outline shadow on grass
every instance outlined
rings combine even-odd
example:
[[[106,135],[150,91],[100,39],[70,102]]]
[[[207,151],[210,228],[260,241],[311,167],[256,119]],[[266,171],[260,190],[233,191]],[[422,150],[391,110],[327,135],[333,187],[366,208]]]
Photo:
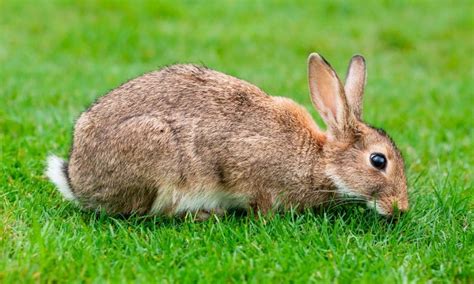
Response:
[[[229,210],[223,217],[211,216],[208,220],[202,221],[198,221],[190,214],[184,217],[171,217],[155,215],[151,216],[129,215],[109,215],[104,212],[94,212],[80,211],[80,217],[84,223],[97,229],[104,228],[109,226],[118,227],[133,227],[150,230],[154,230],[166,228],[178,229],[191,226],[200,227],[206,227],[210,225],[229,226],[233,227],[250,226],[257,226],[263,229],[278,225],[287,224],[293,226],[296,224],[311,224],[315,226],[325,226],[329,228],[337,226],[345,226],[353,232],[365,233],[376,229],[391,230],[405,223],[406,216],[405,215],[398,219],[391,219],[378,215],[374,210],[366,209],[363,205],[357,204],[350,204],[352,205],[330,207],[332,205],[322,208],[308,209],[303,211],[291,210],[283,212],[278,212],[265,216],[260,215],[256,216],[251,212],[241,209],[235,209]]]

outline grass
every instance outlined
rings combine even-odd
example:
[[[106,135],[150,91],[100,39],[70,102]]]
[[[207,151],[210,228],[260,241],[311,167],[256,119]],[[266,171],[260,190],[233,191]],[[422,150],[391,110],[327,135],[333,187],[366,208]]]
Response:
[[[307,1],[156,2],[92,1],[5,1],[0,1],[0,282],[190,282],[396,282],[474,282],[473,179],[474,154],[473,150],[474,6],[470,1],[443,2],[433,1],[371,1],[363,3],[334,1],[308,5]],[[307,107],[317,117],[309,101],[306,78],[306,56],[313,51],[321,52],[342,75],[353,53],[362,53],[368,60],[369,76],[365,104],[365,119],[374,125],[383,127],[393,136],[406,158],[412,210],[397,223],[386,222],[362,207],[338,208],[300,214],[287,213],[268,220],[235,215],[200,223],[189,220],[135,217],[124,219],[82,212],[64,201],[43,175],[45,156],[52,152],[67,157],[74,120],[94,99],[128,79],[167,64],[182,62],[200,63],[247,80],[261,87],[270,94],[290,97]]]

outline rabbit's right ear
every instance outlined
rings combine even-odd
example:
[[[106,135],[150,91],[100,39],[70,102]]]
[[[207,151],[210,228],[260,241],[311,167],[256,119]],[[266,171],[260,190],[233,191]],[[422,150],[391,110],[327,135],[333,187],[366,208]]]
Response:
[[[360,55],[354,55],[350,61],[346,77],[346,81],[344,86],[346,98],[347,98],[348,104],[353,114],[360,120],[362,116],[363,100],[363,95],[366,82],[366,65],[364,57]]]
[[[349,109],[344,93],[344,89],[336,73],[325,59],[317,53],[311,53],[308,59],[308,69],[309,85],[312,101],[328,128],[328,130],[332,135],[337,137],[340,134],[344,134],[348,127]]]

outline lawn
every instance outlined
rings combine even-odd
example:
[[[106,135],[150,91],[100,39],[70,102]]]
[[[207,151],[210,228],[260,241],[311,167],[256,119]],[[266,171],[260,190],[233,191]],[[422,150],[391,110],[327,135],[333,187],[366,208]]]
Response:
[[[474,282],[473,178],[474,158],[474,6],[471,1],[409,1],[369,1],[361,2],[331,1],[308,5],[308,1],[202,1],[170,2],[118,1],[28,1],[2,0],[0,7],[0,282],[171,282],[350,282]],[[44,161],[49,152],[67,157],[75,118],[95,99],[128,79],[172,63],[189,62],[201,64],[250,81],[272,95],[287,96],[308,108],[317,121],[321,122],[311,105],[306,79],[306,58],[311,51],[322,53],[343,76],[349,59],[355,53],[364,54],[368,63],[368,83],[365,99],[365,120],[389,132],[405,156],[410,195],[411,211],[397,222],[388,222],[362,207],[353,206],[278,215],[271,219],[259,219],[237,214],[204,222],[160,218],[120,218],[83,212],[63,200],[52,184],[43,177]]]

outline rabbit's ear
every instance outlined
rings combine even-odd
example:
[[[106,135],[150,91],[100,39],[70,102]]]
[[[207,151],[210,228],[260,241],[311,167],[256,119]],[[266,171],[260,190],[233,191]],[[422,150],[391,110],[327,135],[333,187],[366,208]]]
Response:
[[[312,101],[327,126],[329,131],[335,136],[339,134],[344,133],[348,125],[348,120],[349,110],[342,85],[336,73],[325,59],[318,54],[313,53],[309,55],[308,64],[308,69],[309,85]]]
[[[344,87],[348,105],[350,109],[357,119],[361,120],[362,116],[363,100],[363,95],[366,82],[366,65],[364,57],[360,55],[354,55],[350,61],[346,77],[345,85]]]

